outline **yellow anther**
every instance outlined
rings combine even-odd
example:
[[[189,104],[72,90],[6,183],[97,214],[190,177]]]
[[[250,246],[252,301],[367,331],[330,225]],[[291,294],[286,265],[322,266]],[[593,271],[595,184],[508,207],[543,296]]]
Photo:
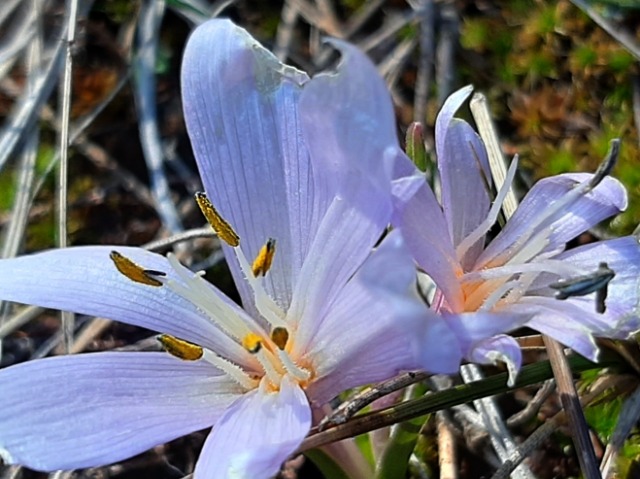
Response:
[[[258,335],[254,333],[248,333],[242,340],[242,345],[246,350],[252,354],[258,353],[262,347],[262,338]]]
[[[163,276],[166,274],[158,271],[148,270],[143,268],[116,251],[112,251],[110,254],[110,259],[112,260],[119,272],[131,280],[135,282],[141,283],[146,285],[158,287],[164,284],[160,281],[152,276]]]
[[[282,327],[277,327],[272,330],[271,334],[271,338],[274,343],[280,350],[284,350],[288,340],[289,334],[286,328]]]
[[[204,192],[199,192],[195,194],[195,199],[203,214],[220,239],[224,241],[229,245],[236,248],[240,242],[240,238],[227,221],[222,218]]]
[[[158,339],[166,351],[173,356],[183,360],[192,361],[200,359],[204,353],[203,348],[193,343],[175,337],[167,334],[162,334]]]
[[[262,246],[252,265],[252,270],[254,277],[263,276],[268,272],[270,268],[275,254],[276,244],[276,240],[270,237],[267,242]]]

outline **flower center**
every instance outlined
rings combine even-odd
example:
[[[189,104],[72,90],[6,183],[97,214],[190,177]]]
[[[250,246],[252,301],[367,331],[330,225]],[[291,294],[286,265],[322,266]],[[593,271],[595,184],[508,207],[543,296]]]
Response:
[[[269,272],[276,250],[276,240],[270,237],[259,251],[251,266],[240,247],[240,238],[231,226],[220,215],[204,193],[197,193],[196,200],[206,219],[222,240],[232,247],[243,273],[253,292],[256,307],[269,330],[230,304],[226,298],[202,278],[203,272],[193,273],[181,264],[171,253],[166,257],[176,275],[169,275],[164,272],[145,269],[114,250],[111,254],[111,258],[119,272],[131,280],[152,287],[165,287],[197,306],[220,330],[254,357],[259,367],[237,364],[202,346],[166,334],[159,337],[160,342],[168,353],[180,359],[190,361],[205,360],[225,373],[246,390],[258,387],[273,391],[279,390],[282,378],[286,375],[302,387],[306,386],[312,377],[312,372],[309,368],[301,366],[291,355],[294,339],[290,334],[285,314],[264,289],[262,279]]]
[[[548,273],[557,277],[550,276],[550,281],[585,275],[585,271],[571,264],[551,258],[559,253],[558,248],[551,251],[547,249],[557,221],[570,209],[575,202],[595,188],[611,169],[608,159],[593,177],[576,185],[533,217],[528,223],[527,227],[512,245],[498,255],[474,266],[474,270],[460,274],[461,287],[464,299],[463,311],[467,312],[492,310],[499,306],[517,301],[522,297],[540,274]],[[506,178],[495,199],[485,220],[460,243],[456,249],[456,254],[459,259],[463,258],[466,252],[479,241],[483,240],[496,221],[504,200],[514,178],[517,165],[517,156],[512,162],[507,173]]]

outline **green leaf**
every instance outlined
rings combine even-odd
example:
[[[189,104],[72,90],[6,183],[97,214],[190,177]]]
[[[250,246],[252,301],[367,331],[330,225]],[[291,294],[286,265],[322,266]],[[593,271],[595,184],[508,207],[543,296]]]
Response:
[[[409,463],[409,459],[415,448],[420,435],[420,431],[425,421],[424,417],[409,420],[398,424],[392,427],[390,436],[387,444],[377,464],[375,474],[375,479],[392,479],[405,477]],[[426,389],[417,384],[410,390],[414,393],[411,396],[412,399],[422,396]]]
[[[328,455],[320,449],[316,448],[305,452],[304,455],[313,462],[315,466],[319,469],[325,478],[330,479],[350,479],[343,469]]]
[[[410,457],[415,447],[418,440],[420,431],[425,421],[425,417],[421,417],[398,424],[393,427],[389,441],[377,465],[375,479],[393,479],[405,477]]]

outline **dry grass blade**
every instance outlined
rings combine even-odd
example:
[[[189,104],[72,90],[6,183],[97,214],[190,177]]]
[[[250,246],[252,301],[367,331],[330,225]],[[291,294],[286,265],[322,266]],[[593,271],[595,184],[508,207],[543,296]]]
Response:
[[[28,213],[31,203],[30,193],[33,187],[36,157],[39,143],[39,136],[37,128],[30,128],[22,153],[22,157],[19,163],[18,184],[11,215],[6,230],[0,257],[7,258],[15,256],[18,252],[23,240],[28,218]],[[32,34],[29,38],[30,44],[27,52],[26,67],[28,73],[37,73],[41,63],[42,43],[38,37]],[[11,331],[13,327],[19,327],[23,318],[28,320],[28,316],[19,315],[9,319],[5,313],[8,309],[6,303],[0,301],[0,331],[5,330]],[[35,87],[30,75],[25,89],[28,93],[33,91]],[[33,11],[29,17],[38,15],[39,11],[38,5],[35,0],[31,6]],[[4,336],[0,334],[0,359],[2,356],[2,340]]]
[[[391,90],[393,90],[401,77],[404,67],[409,60],[417,44],[417,40],[412,38],[401,41],[378,65],[378,70],[385,79],[388,86]]]
[[[69,131],[71,104],[71,86],[73,66],[71,48],[75,40],[78,0],[68,0],[66,4],[67,18],[67,37],[62,42],[65,46],[65,55],[63,80],[60,86],[61,110],[60,109],[61,125],[59,139],[60,160],[58,164],[57,221],[58,226],[57,233],[58,247],[63,248],[67,247],[68,237],[67,225],[68,187],[68,165]],[[62,311],[61,316],[61,326],[63,334],[64,351],[69,354],[73,340],[75,317],[72,312]]]
[[[459,20],[456,6],[452,3],[442,3],[440,10],[440,34],[436,52],[436,80],[438,92],[438,104],[442,105],[453,89],[453,83],[455,75],[455,54],[459,40]]]
[[[0,479],[21,479],[23,476],[23,470],[22,466],[14,465],[10,465],[12,466],[7,466],[3,473],[0,477]]]
[[[151,181],[151,190],[164,226],[171,232],[177,232],[182,230],[180,218],[171,199],[169,187],[163,166],[163,150],[157,120],[155,93],[156,88],[154,69],[157,53],[157,46],[160,23],[164,12],[164,2],[144,2],[139,21],[135,83],[135,92],[136,104],[139,115],[140,138]]]
[[[539,448],[545,440],[551,436],[558,428],[567,422],[567,410],[563,409],[533,432],[508,459],[503,464],[490,479],[504,479],[508,478],[514,469],[531,454],[534,450]],[[611,387],[610,383],[603,381],[595,386],[579,400],[580,408],[586,407],[597,400],[604,393]],[[613,389],[617,389],[614,384]]]
[[[443,412],[439,411],[436,415],[438,446],[438,461],[440,469],[440,479],[455,479],[459,478],[456,457],[456,442],[452,431],[448,426]]]
[[[495,401],[491,396],[474,401],[474,405],[482,420],[483,429],[487,431],[493,448],[502,463],[512,454],[517,450],[517,445],[512,436],[503,419],[499,409]],[[474,364],[469,364],[461,367],[461,374],[465,383],[469,383],[483,379],[484,377],[479,367]],[[533,479],[533,475],[527,466],[521,464],[513,472],[513,477],[517,479]]]
[[[45,309],[35,306],[27,306],[11,317],[0,325],[0,340],[10,334],[41,314]]]
[[[548,352],[562,403],[567,412],[572,432],[576,443],[578,456],[582,471],[587,479],[593,479],[600,478],[597,462],[586,422],[573,381],[573,378],[561,345],[550,337],[542,336]],[[506,166],[502,158],[499,144],[484,97],[475,94],[471,102],[471,109],[481,135],[487,147],[491,171],[497,188],[501,186],[506,176]],[[517,200],[511,190],[503,205],[503,210],[507,219],[512,216],[517,207]]]
[[[637,137],[638,143],[640,144],[640,75],[635,75],[632,82],[633,90],[633,114],[636,131],[638,132]]]
[[[169,237],[159,239],[143,245],[144,248],[150,251],[164,250],[169,248],[178,243],[198,238],[213,238],[217,236],[210,226],[207,226],[202,228],[193,229],[178,233]]]
[[[615,25],[600,14],[586,2],[582,0],[572,0],[570,1],[584,12],[598,25],[628,50],[636,59],[640,60],[640,46],[632,34],[631,34],[619,25]]]
[[[418,17],[418,13],[414,11],[407,11],[391,17],[383,27],[375,31],[368,37],[357,43],[357,46],[364,51],[368,52],[374,49],[384,42],[388,40],[398,33],[402,29],[415,21]]]
[[[479,132],[487,148],[492,176],[498,191],[506,179],[506,167],[497,138],[484,97],[476,93],[471,100],[471,110],[478,127]],[[516,450],[516,443],[512,438],[495,402],[492,398],[484,398],[476,402],[477,409],[481,412],[494,449],[502,461]],[[517,208],[517,201],[511,187],[503,203],[503,211],[508,219]],[[476,365],[467,365],[462,367],[463,377],[467,375],[464,381],[477,380],[483,376]],[[517,478],[529,478],[533,477],[528,467],[520,466],[513,472]]]
[[[289,0],[286,0],[283,6],[281,16],[281,21],[279,21],[273,53],[280,61],[284,62],[288,57],[294,35],[294,31],[299,15],[299,9],[294,3]]]
[[[434,59],[434,54],[435,34],[434,30],[435,18],[435,10],[433,0],[420,0],[415,2],[414,10],[418,13],[420,21],[420,55],[418,65],[417,76],[415,86],[414,109],[414,121],[424,123],[426,119],[426,111],[428,95],[430,89]]]
[[[39,5],[31,4],[25,2],[22,6],[23,13],[8,26],[5,40],[0,45],[0,78],[4,78],[14,66],[23,51],[32,41],[38,31],[37,24]],[[0,24],[4,23],[6,18],[7,10],[2,10],[0,13]]]
[[[364,2],[358,11],[348,19],[344,27],[344,38],[352,38],[355,33],[359,31],[368,20],[384,5],[386,0],[371,0],[373,1]]]
[[[323,22],[323,16],[316,6],[312,4],[306,0],[290,0],[289,2],[309,24],[314,26],[322,30],[327,31]]]
[[[26,142],[19,166],[18,186],[11,215],[7,226],[5,240],[0,257],[5,258],[13,257],[17,254],[22,243],[24,234],[28,221],[28,216],[29,210],[32,204],[32,194],[35,177],[35,168],[39,139],[38,131],[34,128]]]
[[[4,127],[0,131],[0,170],[2,170],[10,156],[14,153],[15,148],[23,139],[37,118],[40,111],[52,92],[63,65],[64,53],[64,42],[57,41],[54,46],[43,53],[43,58],[50,58],[45,67],[35,74],[31,80],[33,87],[30,91],[25,90],[17,101],[10,115],[6,118]],[[66,22],[58,33],[58,38],[63,38],[67,33]],[[83,2],[83,12],[87,11],[90,6],[91,2]]]
[[[487,149],[492,176],[497,188],[504,183],[506,176],[506,168],[496,131],[491,118],[486,99],[483,94],[475,93],[470,102],[470,106],[471,112],[478,128],[479,133],[484,142]],[[512,216],[518,206],[518,202],[512,187],[510,189],[503,203],[503,211],[507,217]]]
[[[18,180],[18,186],[2,249],[1,258],[14,257],[18,252],[26,228],[28,211],[31,204],[31,194],[35,173],[35,167],[37,152],[39,144],[39,133],[36,128],[32,128],[27,138],[19,165]],[[27,54],[27,67],[28,77],[26,91],[33,93],[35,86],[32,81],[33,75],[37,73],[42,61],[42,43],[38,33],[38,37],[32,36]],[[37,1],[32,1],[33,15],[39,15],[39,6]]]

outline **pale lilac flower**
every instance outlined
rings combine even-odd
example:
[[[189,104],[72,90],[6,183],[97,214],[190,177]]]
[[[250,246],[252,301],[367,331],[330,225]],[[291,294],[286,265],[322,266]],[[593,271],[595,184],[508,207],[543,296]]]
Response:
[[[624,338],[639,328],[638,317],[640,250],[638,238],[631,236],[599,242],[567,250],[566,243],[603,220],[625,209],[627,205],[626,191],[618,181],[606,175],[594,189],[589,186],[594,174],[563,174],[543,179],[533,186],[496,238],[488,241],[487,234],[496,222],[503,199],[515,173],[516,161],[511,164],[506,182],[492,205],[487,188],[487,181],[491,182],[486,151],[483,142],[470,125],[453,116],[473,90],[470,86],[450,95],[437,119],[435,132],[438,167],[441,184],[441,200],[439,204],[431,189],[425,184],[398,215],[396,222],[418,264],[434,281],[438,289],[431,307],[442,314],[449,327],[449,334],[458,338],[462,354],[469,360],[482,363],[505,361],[510,367],[512,380],[521,363],[521,351],[513,337],[503,334],[523,326],[527,326],[552,337],[592,360],[596,360],[598,351],[593,336]],[[597,270],[600,262],[606,262],[616,275],[609,284],[605,313],[596,312],[594,293],[559,301],[549,284],[587,275]]]
[[[406,294],[416,296],[413,263],[398,234],[391,234],[371,253],[392,217],[391,190],[411,192],[411,181],[391,182],[404,158],[397,144],[392,105],[384,84],[367,58],[350,45],[334,42],[343,55],[339,71],[309,80],[304,73],[281,64],[245,32],[228,21],[212,20],[197,28],[188,42],[183,63],[183,99],[187,126],[204,185],[213,205],[239,236],[239,247],[223,246],[244,306],[243,310],[197,274],[192,273],[175,259],[128,247],[77,247],[0,261],[0,299],[102,316],[165,333],[165,344],[177,348],[174,353],[97,353],[37,360],[0,371],[0,455],[7,461],[46,471],[103,465],[133,456],[153,446],[214,424],[196,467],[195,478],[270,477],[301,442],[311,426],[312,410],[346,389],[387,378],[425,362],[417,357],[418,343],[426,329],[418,302],[406,302]],[[253,275],[251,264],[269,237],[276,240],[276,254],[265,276]],[[433,365],[436,370],[455,370],[460,356]],[[446,342],[430,354],[451,358]],[[373,182],[363,171],[377,172]]]

